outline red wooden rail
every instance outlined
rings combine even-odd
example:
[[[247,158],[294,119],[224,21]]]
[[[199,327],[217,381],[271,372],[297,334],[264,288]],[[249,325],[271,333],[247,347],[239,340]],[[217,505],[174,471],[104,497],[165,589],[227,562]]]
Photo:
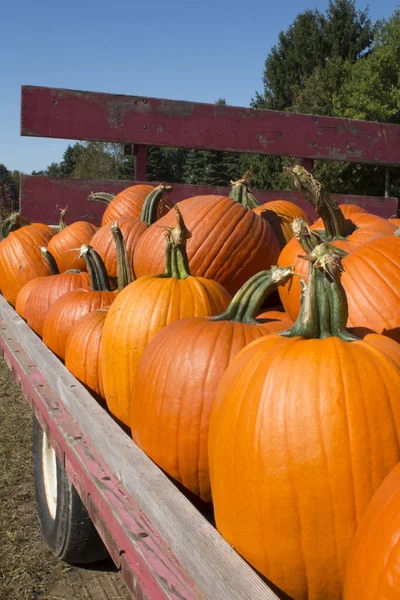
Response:
[[[115,194],[136,182],[121,180],[96,180],[59,178],[53,179],[37,176],[22,176],[21,183],[21,205],[23,215],[31,221],[53,224],[57,223],[59,218],[59,207],[69,206],[67,218],[68,223],[78,220],[86,220],[98,225],[105,209],[105,205],[87,201],[88,195],[94,191],[105,191]],[[333,195],[339,203],[352,203],[357,204],[382,217],[388,218],[396,214],[397,208],[397,198]],[[179,184],[174,184],[168,201],[174,203],[193,196],[214,193],[222,195],[229,195],[230,189],[225,187],[213,188],[205,186],[191,186]],[[315,214],[310,204],[298,192],[270,190],[262,190],[254,192],[258,200],[263,203],[278,198],[292,201],[301,206],[311,218],[315,219]]]
[[[398,165],[400,161],[400,126],[398,125],[292,113],[141,97],[30,86],[22,86],[21,135],[84,140],[92,140],[205,149],[276,155],[390,165]]]

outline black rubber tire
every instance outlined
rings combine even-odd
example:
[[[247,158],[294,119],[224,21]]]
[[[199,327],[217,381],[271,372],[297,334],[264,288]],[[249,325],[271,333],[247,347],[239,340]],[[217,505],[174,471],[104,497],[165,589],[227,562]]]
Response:
[[[54,519],[50,512],[46,496],[43,469],[43,456],[42,452],[44,433],[37,419],[33,417],[32,442],[35,489],[37,511],[43,535],[51,551],[62,560],[70,564],[83,564],[96,562],[109,558],[108,552],[90,518],[85,507],[60,462],[56,458],[57,480],[57,498]]]

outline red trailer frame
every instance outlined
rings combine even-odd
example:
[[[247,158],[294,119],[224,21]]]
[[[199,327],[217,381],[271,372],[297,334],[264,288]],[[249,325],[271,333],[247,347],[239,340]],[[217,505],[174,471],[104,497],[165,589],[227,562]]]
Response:
[[[141,599],[277,600],[278,596],[228,544],[208,521],[131,439],[42,342],[15,311],[0,296],[0,347],[36,417],[46,432],[62,465],[68,473],[115,563],[120,568],[133,597]],[[22,90],[21,135],[133,143],[137,144],[136,179],[145,180],[146,144],[284,155],[302,157],[310,168],[312,159],[318,158],[389,165],[400,165],[400,126],[295,114],[129,96],[121,96],[26,86]],[[21,209],[25,217],[50,223],[58,220],[56,204],[69,203],[71,218],[99,221],[103,208],[86,202],[87,195],[95,189],[116,192],[127,186],[127,181],[95,181],[24,176],[21,185]],[[339,196],[338,200],[358,203],[383,216],[389,217],[397,212],[397,199]],[[173,201],[201,193],[227,193],[228,190],[175,185]],[[292,192],[279,192],[279,196],[301,202],[299,195]],[[275,191],[264,191],[257,194],[264,201],[278,195]]]

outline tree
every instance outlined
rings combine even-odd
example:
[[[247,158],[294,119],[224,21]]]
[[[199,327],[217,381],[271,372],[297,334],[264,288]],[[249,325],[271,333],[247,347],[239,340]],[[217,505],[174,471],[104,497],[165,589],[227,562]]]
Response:
[[[12,211],[18,209],[18,190],[11,172],[6,167],[4,164],[0,164],[0,217],[3,218]]]

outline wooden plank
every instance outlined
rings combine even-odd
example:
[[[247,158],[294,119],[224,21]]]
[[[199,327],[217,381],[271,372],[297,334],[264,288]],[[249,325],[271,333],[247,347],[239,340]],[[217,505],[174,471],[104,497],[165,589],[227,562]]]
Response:
[[[276,155],[390,165],[400,165],[400,125],[274,111],[135,96],[119,95],[23,85],[21,105],[21,135],[32,136],[142,144]]]
[[[105,205],[87,201],[88,195],[94,191],[105,191],[116,194],[128,186],[139,182],[120,180],[94,180],[61,178],[51,179],[46,177],[21,175],[20,202],[20,211],[27,218],[34,222],[45,222],[51,224],[57,223],[59,219],[59,211],[58,206],[63,207],[68,204],[69,208],[67,218],[67,223],[82,220],[87,220],[98,225],[105,209]],[[339,203],[347,202],[357,204],[376,214],[385,218],[389,218],[397,213],[397,199],[393,198],[362,196],[354,196],[333,194]],[[168,200],[174,203],[193,196],[207,194],[229,195],[230,188],[221,187],[215,188],[204,186],[192,186],[180,184],[173,184],[173,189]],[[316,217],[314,211],[308,202],[297,192],[274,190],[253,190],[256,197],[262,203],[279,198],[292,201],[302,207],[312,220]]]
[[[146,181],[147,156],[147,146],[143,145],[135,145],[135,169],[134,176],[135,180],[142,181]]]
[[[278,596],[271,590],[240,556],[236,553],[161,471],[133,442],[43,343],[4,299],[0,296],[0,315],[6,325],[8,336],[17,340],[46,382],[51,382],[52,389],[60,401],[62,415],[68,414],[72,417],[73,435],[69,434],[70,444],[65,450],[67,463],[75,461],[74,456],[80,455],[74,466],[79,470],[84,466],[93,474],[95,469],[99,469],[98,475],[87,478],[87,484],[98,482],[90,491],[91,495],[96,493],[97,488],[108,489],[109,482],[107,472],[112,480],[116,478],[121,492],[116,493],[136,505],[146,523],[141,525],[148,536],[140,538],[148,544],[152,543],[152,536],[156,534],[169,549],[187,575],[185,580],[181,569],[179,579],[181,587],[189,579],[195,586],[190,593],[181,593],[180,599],[195,600],[200,598],[199,593],[209,600],[223,599],[228,600],[278,600]],[[169,598],[178,598],[177,594],[169,587]],[[109,497],[105,502],[106,506],[116,506]],[[162,561],[164,557],[158,556],[158,561]],[[128,510],[125,519],[131,516]],[[71,446],[75,453],[70,452]],[[59,430],[58,426],[52,430]]]

